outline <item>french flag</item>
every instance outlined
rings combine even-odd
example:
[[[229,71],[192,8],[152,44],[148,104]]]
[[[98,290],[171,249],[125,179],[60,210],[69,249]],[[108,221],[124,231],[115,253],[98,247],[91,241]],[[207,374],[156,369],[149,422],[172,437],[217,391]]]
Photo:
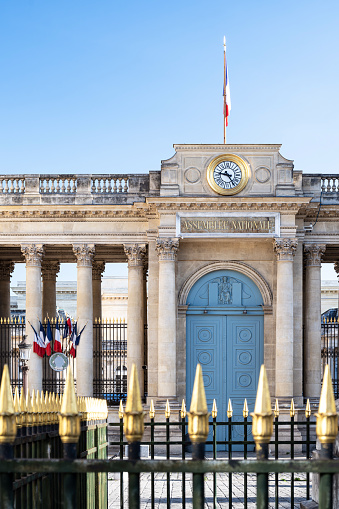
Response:
[[[49,356],[51,355],[51,343],[53,339],[52,331],[51,329],[50,320],[48,319],[47,327],[46,340],[45,338],[46,351],[46,355]]]
[[[59,326],[59,319],[57,318],[55,330],[54,347],[54,352],[62,352],[62,348],[60,331]]]
[[[33,352],[37,354],[38,356],[43,357],[45,353],[45,347],[44,343],[42,343],[41,339],[34,327],[30,324],[34,332],[33,351]]]
[[[71,354],[74,359],[76,356],[76,351],[77,347],[79,344],[81,336],[87,324],[85,324],[85,325],[82,329],[78,335],[76,335],[75,342],[74,340],[70,351],[70,356]]]
[[[224,36],[224,85],[223,89],[224,103],[224,113],[225,125],[228,126],[228,117],[230,113],[231,109],[230,84],[229,86],[229,84],[228,69],[226,57],[226,39]]]
[[[73,326],[73,329],[69,340],[73,343],[72,344],[70,351],[70,355],[74,358],[76,357],[76,345],[75,345],[77,337],[77,323],[75,322]]]
[[[39,336],[40,336],[41,344],[43,345],[42,350],[42,355],[39,356],[44,357],[46,350],[46,334],[43,326],[41,322],[39,320],[40,325]]]

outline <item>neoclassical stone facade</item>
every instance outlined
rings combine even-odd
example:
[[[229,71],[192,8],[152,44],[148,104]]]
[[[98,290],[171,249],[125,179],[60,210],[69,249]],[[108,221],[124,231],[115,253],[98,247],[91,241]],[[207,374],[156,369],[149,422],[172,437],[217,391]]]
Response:
[[[1,289],[0,310],[8,315],[10,275],[15,262],[26,262],[26,315],[33,325],[55,309],[55,285],[60,263],[77,262],[77,314],[80,328],[87,323],[78,351],[77,366],[78,394],[91,395],[93,390],[93,349],[100,349],[100,342],[93,345],[92,318],[101,314],[101,278],[106,263],[128,263],[128,328],[127,369],[136,362],[142,388],[145,369],[148,374],[148,396],[161,401],[168,398],[178,401],[189,395],[193,366],[198,362],[202,363],[207,391],[218,393],[221,399],[231,395],[236,404],[246,394],[252,397],[260,364],[265,361],[272,393],[284,404],[293,396],[296,402],[319,396],[321,380],[320,353],[321,262],[339,263],[339,182],[336,175],[307,174],[294,170],[293,163],[280,155],[280,145],[176,145],[173,158],[161,162],[161,170],[142,175],[43,175],[1,176],[0,211],[0,279]],[[42,381],[42,360],[32,354],[29,383],[31,388],[40,389]],[[145,324],[148,332],[147,353],[144,342]],[[240,159],[243,163],[235,170],[233,165]],[[28,339],[33,340],[32,331],[27,327]]]

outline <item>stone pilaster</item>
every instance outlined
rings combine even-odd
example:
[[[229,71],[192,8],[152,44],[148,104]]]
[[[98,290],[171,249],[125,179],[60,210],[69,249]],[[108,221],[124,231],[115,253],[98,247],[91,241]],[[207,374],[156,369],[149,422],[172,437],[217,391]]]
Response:
[[[273,246],[277,256],[277,288],[276,311],[276,383],[275,396],[279,398],[284,402],[288,402],[293,395],[294,382],[293,379],[293,298],[293,259],[297,246],[297,239],[293,238],[278,238],[274,240]]]
[[[25,244],[21,246],[21,250],[25,258],[26,264],[26,328],[27,340],[33,347],[34,338],[34,334],[29,322],[38,332],[39,328],[39,321],[42,317],[41,265],[44,252],[43,244]],[[42,358],[32,352],[29,363],[28,380],[28,386],[29,390],[42,390]]]
[[[1,261],[0,264],[0,317],[6,318],[10,317],[10,285],[11,275],[14,269],[14,263],[9,261]]]
[[[305,274],[305,313],[304,346],[304,396],[308,398],[317,398],[320,396],[321,384],[321,260],[326,248],[326,244],[305,244],[304,248],[306,273]]]
[[[177,310],[175,271],[176,258],[179,246],[179,239],[175,238],[158,238],[156,242],[156,248],[159,258],[159,288],[158,311],[158,396],[161,398],[176,397],[176,332]]]
[[[56,277],[60,270],[60,263],[57,261],[49,261],[44,260],[41,267],[42,277],[42,286],[43,290],[42,297],[42,314],[43,318],[52,317],[56,317]]]
[[[147,250],[145,244],[125,244],[124,249],[128,262],[128,297],[127,320],[127,369],[128,379],[131,372],[132,363],[136,364],[139,378],[140,389],[142,394],[144,393],[144,374],[142,366],[144,365],[144,319],[145,313],[144,309],[145,305],[144,288],[144,262]]]
[[[82,334],[79,346],[77,348],[77,392],[79,396],[93,396],[93,299],[92,276],[92,262],[95,250],[94,245],[90,244],[73,244],[73,251],[77,260],[77,305],[78,327],[78,333],[87,324],[85,329]]]

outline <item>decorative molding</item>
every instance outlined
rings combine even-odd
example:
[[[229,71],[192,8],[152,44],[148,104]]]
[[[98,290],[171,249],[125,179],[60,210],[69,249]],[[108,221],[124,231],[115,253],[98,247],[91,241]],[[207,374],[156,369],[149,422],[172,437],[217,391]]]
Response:
[[[92,262],[95,251],[95,247],[94,244],[73,244],[73,251],[77,259],[77,266],[80,267],[92,267]]]
[[[217,262],[213,262],[203,266],[188,277],[182,286],[179,292],[179,305],[186,305],[189,292],[195,283],[204,275],[219,270],[231,270],[247,276],[253,281],[258,288],[262,296],[264,302],[263,307],[265,313],[265,308],[270,308],[273,303],[273,295],[268,283],[258,271],[244,262],[234,261],[221,261]]]
[[[92,263],[92,280],[97,280],[101,281],[103,272],[104,272],[105,268],[105,262],[103,261],[98,261],[94,260]]]
[[[5,281],[9,282],[11,277],[11,275],[14,269],[14,262],[6,261],[1,261],[0,264],[0,281]]]
[[[128,266],[131,267],[143,267],[144,265],[144,261],[146,254],[147,250],[146,248],[146,244],[139,244],[136,243],[132,244],[124,244],[123,247],[128,260]]]
[[[43,281],[56,281],[56,277],[60,270],[60,263],[57,261],[43,261],[41,266],[41,270]]]
[[[156,241],[156,250],[159,257],[159,261],[175,261],[176,257],[179,247],[179,238],[158,238]]]
[[[320,268],[321,266],[322,257],[325,252],[326,248],[326,244],[315,244],[311,243],[313,244],[304,244],[304,250],[306,261],[306,266],[316,266]]]
[[[26,266],[36,266],[41,267],[41,264],[42,258],[44,254],[44,246],[41,244],[22,244],[21,246],[21,250],[25,258],[26,264]]]
[[[278,261],[292,261],[299,241],[295,238],[276,238],[273,242],[273,246],[275,253],[276,251]]]

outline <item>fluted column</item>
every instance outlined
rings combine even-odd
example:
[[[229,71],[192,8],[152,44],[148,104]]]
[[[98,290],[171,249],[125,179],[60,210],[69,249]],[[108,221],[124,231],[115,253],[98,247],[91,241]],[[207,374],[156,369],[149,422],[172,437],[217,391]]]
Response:
[[[14,269],[14,263],[7,261],[1,261],[0,264],[0,317],[5,318],[10,317],[10,285],[11,275]]]
[[[92,276],[93,298],[93,320],[102,320],[102,294],[101,287],[102,275],[105,269],[105,262],[94,260],[92,264]],[[97,327],[95,330],[93,341],[93,347],[94,351],[93,360],[94,386],[94,390],[97,397],[101,394],[101,383],[100,383],[102,376],[102,337],[101,330]]]
[[[156,242],[156,248],[159,258],[159,288],[158,321],[158,396],[162,398],[172,397],[176,397],[176,325],[177,307],[176,294],[175,265],[176,257],[179,246],[179,239],[173,238],[158,238]]]
[[[60,263],[57,261],[43,261],[41,266],[42,278],[42,314],[43,318],[52,317],[56,317],[56,277],[60,270]]]
[[[146,244],[125,244],[124,248],[128,261],[128,297],[127,320],[127,373],[129,379],[132,363],[136,364],[139,377],[139,381],[141,393],[143,394],[144,384],[144,375],[142,367],[144,364],[144,289],[143,285],[144,277],[143,275],[144,261],[146,254]]]
[[[44,253],[43,245],[39,244],[28,244],[20,246],[26,262],[26,328],[27,340],[33,347],[34,338],[34,334],[32,329],[28,322],[32,324],[38,332],[39,330],[39,321],[42,317],[41,265],[42,258]],[[28,380],[28,386],[29,390],[42,390],[42,358],[32,352],[29,363]]]
[[[305,318],[304,341],[304,396],[308,398],[319,398],[321,387],[321,259],[326,249],[326,244],[306,244],[304,247],[306,271],[305,278],[305,291],[304,295],[305,301]]]
[[[82,334],[79,346],[77,348],[76,372],[77,384],[77,394],[80,396],[93,396],[93,300],[92,277],[92,260],[95,252],[94,245],[90,244],[73,244],[73,251],[77,260],[77,305],[78,329],[79,333],[87,322],[85,330]]]
[[[297,245],[297,239],[293,238],[278,238],[274,240],[274,249],[277,255],[277,288],[276,313],[276,395],[284,402],[290,400],[293,395],[293,257],[295,253]]]

